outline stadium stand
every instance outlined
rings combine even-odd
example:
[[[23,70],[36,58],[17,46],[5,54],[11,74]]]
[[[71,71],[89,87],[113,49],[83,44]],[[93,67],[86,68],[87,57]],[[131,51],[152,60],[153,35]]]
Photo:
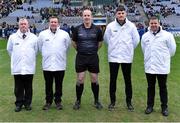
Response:
[[[30,22],[31,28],[34,32],[34,33],[38,33],[42,30],[48,27],[47,21],[50,16],[55,15],[59,16],[61,25],[67,24],[69,27],[79,25],[82,21],[81,17],[81,13],[85,6],[84,6],[83,0],[54,0],[54,4],[52,0],[25,0],[27,1],[19,6],[14,0],[6,0],[6,2],[0,0],[0,37],[9,37],[7,36],[16,31],[19,18],[24,17],[28,18],[29,22]],[[128,19],[135,23],[138,29],[142,34],[147,25],[144,23],[148,21],[148,17],[152,15],[158,15],[164,28],[168,30],[180,30],[180,0],[144,0],[144,2],[137,3],[132,0],[129,3],[128,0],[125,3],[128,13]],[[115,0],[94,0],[88,3],[89,7],[93,12],[93,16],[98,16],[107,17],[107,23],[111,22],[114,18],[114,13],[116,8],[120,3]],[[3,36],[2,34],[3,31]]]
[[[115,0],[94,0],[93,2],[93,6],[102,5],[113,5],[115,2]]]
[[[147,0],[147,1],[143,3],[144,10],[147,15],[148,16],[157,15],[161,21],[162,25],[166,28],[178,28],[180,29],[180,1],[178,0],[165,0],[157,1]]]

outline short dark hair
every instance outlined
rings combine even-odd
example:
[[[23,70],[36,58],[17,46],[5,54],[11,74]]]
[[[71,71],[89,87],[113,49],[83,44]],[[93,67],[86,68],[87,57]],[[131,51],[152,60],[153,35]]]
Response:
[[[116,14],[118,11],[126,11],[126,10],[124,6],[125,5],[119,5],[116,10]]]
[[[56,18],[58,21],[59,24],[59,18],[56,16],[50,16],[48,21],[50,22],[50,19],[52,19]]]
[[[151,16],[149,19],[149,23],[151,19],[152,20],[158,20],[159,24],[160,23],[160,19],[156,16]]]
[[[160,19],[156,16],[152,16],[151,15],[150,20],[158,20]]]

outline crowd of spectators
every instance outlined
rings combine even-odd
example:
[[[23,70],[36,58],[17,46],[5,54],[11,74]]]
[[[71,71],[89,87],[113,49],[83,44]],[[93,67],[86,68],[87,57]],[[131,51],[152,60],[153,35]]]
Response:
[[[168,5],[164,5],[159,3],[147,1],[145,2],[144,3],[145,11],[149,17],[150,16],[160,14],[165,18],[166,17],[169,15],[176,14],[175,9],[174,7],[169,7]],[[173,4],[177,4],[175,3],[170,3]]]
[[[35,19],[34,24],[30,26],[30,28],[33,33],[37,33],[36,23],[46,23],[49,17],[53,15],[54,16],[60,16],[62,22],[61,27],[63,29],[69,33],[70,33],[71,27],[73,24],[74,21],[78,23],[78,18],[75,18],[77,21],[74,20],[73,17],[81,17],[82,12],[85,7],[86,6],[78,7],[74,7],[70,5],[70,0],[63,0],[62,2],[62,6],[53,8],[52,7],[34,8],[32,5],[31,7],[32,1],[30,0],[26,0],[27,3],[28,1],[30,6],[27,8],[23,8],[23,6],[16,6],[17,9],[21,9],[25,11],[30,11],[33,13],[37,13],[39,14],[41,18],[38,20]],[[119,4],[119,3],[114,2],[113,4],[97,6],[88,6],[91,10],[94,16],[95,15],[100,13],[103,16],[107,16],[111,18],[112,16],[113,19],[116,8]],[[4,23],[2,24],[0,24],[0,37],[8,37],[9,35],[17,30],[17,24],[13,25],[9,25]],[[128,14],[129,15],[133,15],[132,18],[135,14],[137,16],[139,15],[140,17],[140,14],[134,2],[128,2],[126,4],[125,3]],[[143,24],[137,21],[139,21],[138,19],[135,23],[138,29],[141,30],[145,28],[144,24]],[[34,19],[34,18],[33,14],[32,16],[27,16],[27,19]],[[148,6],[150,5],[150,6],[152,5],[148,2],[144,4]],[[17,17],[17,21],[15,22],[18,22],[19,17]],[[63,19],[63,16],[66,20],[67,18],[67,21]],[[69,23],[67,22],[72,22],[72,25]],[[6,3],[7,7],[9,3]],[[60,3],[56,3],[54,4],[58,4]],[[11,0],[9,0],[10,3]],[[16,5],[15,2],[14,5]],[[135,20],[134,18],[133,20]],[[81,23],[80,21],[79,23]],[[71,19],[68,19],[69,18]]]
[[[0,0],[0,18],[8,16],[9,14],[10,13],[15,10],[17,5],[15,1],[13,0]]]
[[[40,14],[42,18],[42,19],[47,18],[52,15],[59,15],[64,17],[81,16],[81,14],[83,10],[85,7],[86,6],[81,7],[77,7],[67,6],[66,7],[56,8],[41,8],[40,10]],[[116,4],[107,5],[97,6],[89,6],[88,8],[92,11],[93,15],[98,14],[99,11],[102,15],[103,16],[114,16],[115,10],[118,5],[118,4],[114,3]],[[131,2],[126,4],[128,13],[133,13],[133,15],[140,15],[139,11],[138,11],[136,6],[134,5],[136,4]]]
[[[71,27],[74,26],[70,24],[74,22],[81,23],[80,21],[78,22],[78,16],[81,21],[81,19],[80,18],[83,10],[85,7],[86,6],[78,7],[74,7],[70,5],[70,0],[63,0],[62,2],[62,6],[60,7],[51,8],[51,7],[38,8],[34,8],[31,4],[32,1],[30,0],[30,2],[27,0],[24,2],[29,2],[29,4],[30,6],[26,8],[23,8],[23,6],[17,6],[17,9],[21,9],[25,11],[30,11],[33,13],[39,13],[41,19],[33,21],[36,23],[31,26],[31,31],[35,33],[37,32],[36,25],[38,23],[46,23],[49,17],[53,15],[54,16],[60,16],[61,18],[62,24],[61,28],[70,33]],[[114,17],[115,10],[119,3],[114,2],[114,3],[109,5],[95,6],[88,6],[88,7],[93,13],[93,15],[99,14],[99,13],[103,16]],[[5,24],[0,24],[0,37],[8,37],[9,35],[17,30],[17,25],[10,25],[3,23]],[[137,8],[134,3],[126,3],[126,5],[128,13],[134,13],[134,16],[137,9]],[[32,16],[26,16],[27,19],[34,19],[34,18],[33,14]],[[20,17],[17,17],[16,22],[18,22],[19,18]],[[60,3],[56,3],[54,4],[58,4]],[[66,20],[67,18],[67,22]],[[68,23],[69,21],[70,23]],[[86,7],[87,9],[87,6]]]
[[[180,6],[179,2],[175,2],[171,0],[167,1],[166,2],[165,0],[166,4],[163,4],[163,2],[161,2],[158,0],[153,0],[155,1],[150,0],[146,0],[142,5],[144,8],[145,14],[146,12],[147,17],[152,17],[150,16],[154,15],[158,16],[161,21],[162,18],[164,21],[167,17],[171,15],[176,16],[180,15],[180,12],[179,14],[176,10],[178,6]],[[163,22],[162,23],[163,27],[166,29],[173,27],[174,27],[174,24],[172,23],[168,23],[165,21]]]

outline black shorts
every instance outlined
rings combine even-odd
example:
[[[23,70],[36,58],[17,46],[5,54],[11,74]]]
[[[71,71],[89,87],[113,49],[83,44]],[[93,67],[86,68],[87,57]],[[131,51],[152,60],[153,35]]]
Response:
[[[87,70],[92,73],[99,73],[99,59],[98,54],[94,54],[88,55],[90,54],[86,55],[82,54],[77,54],[76,57],[76,63],[75,68],[77,73],[83,72]]]

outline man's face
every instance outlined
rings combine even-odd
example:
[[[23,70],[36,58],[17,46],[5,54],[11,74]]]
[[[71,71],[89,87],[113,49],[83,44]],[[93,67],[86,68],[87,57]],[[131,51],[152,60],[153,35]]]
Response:
[[[84,10],[83,15],[83,22],[86,24],[91,24],[92,20],[92,14],[90,10]]]
[[[119,21],[124,21],[126,17],[126,12],[124,11],[119,11],[117,12],[116,13],[116,17],[118,20]]]
[[[160,24],[158,20],[159,19],[152,19],[154,20],[150,20],[149,24],[150,28],[151,31],[155,32],[159,30]]]
[[[19,28],[22,33],[26,33],[28,31],[29,25],[27,20],[25,19],[23,19],[19,21]]]
[[[58,20],[57,18],[51,18],[49,24],[51,30],[56,30],[59,25]]]

